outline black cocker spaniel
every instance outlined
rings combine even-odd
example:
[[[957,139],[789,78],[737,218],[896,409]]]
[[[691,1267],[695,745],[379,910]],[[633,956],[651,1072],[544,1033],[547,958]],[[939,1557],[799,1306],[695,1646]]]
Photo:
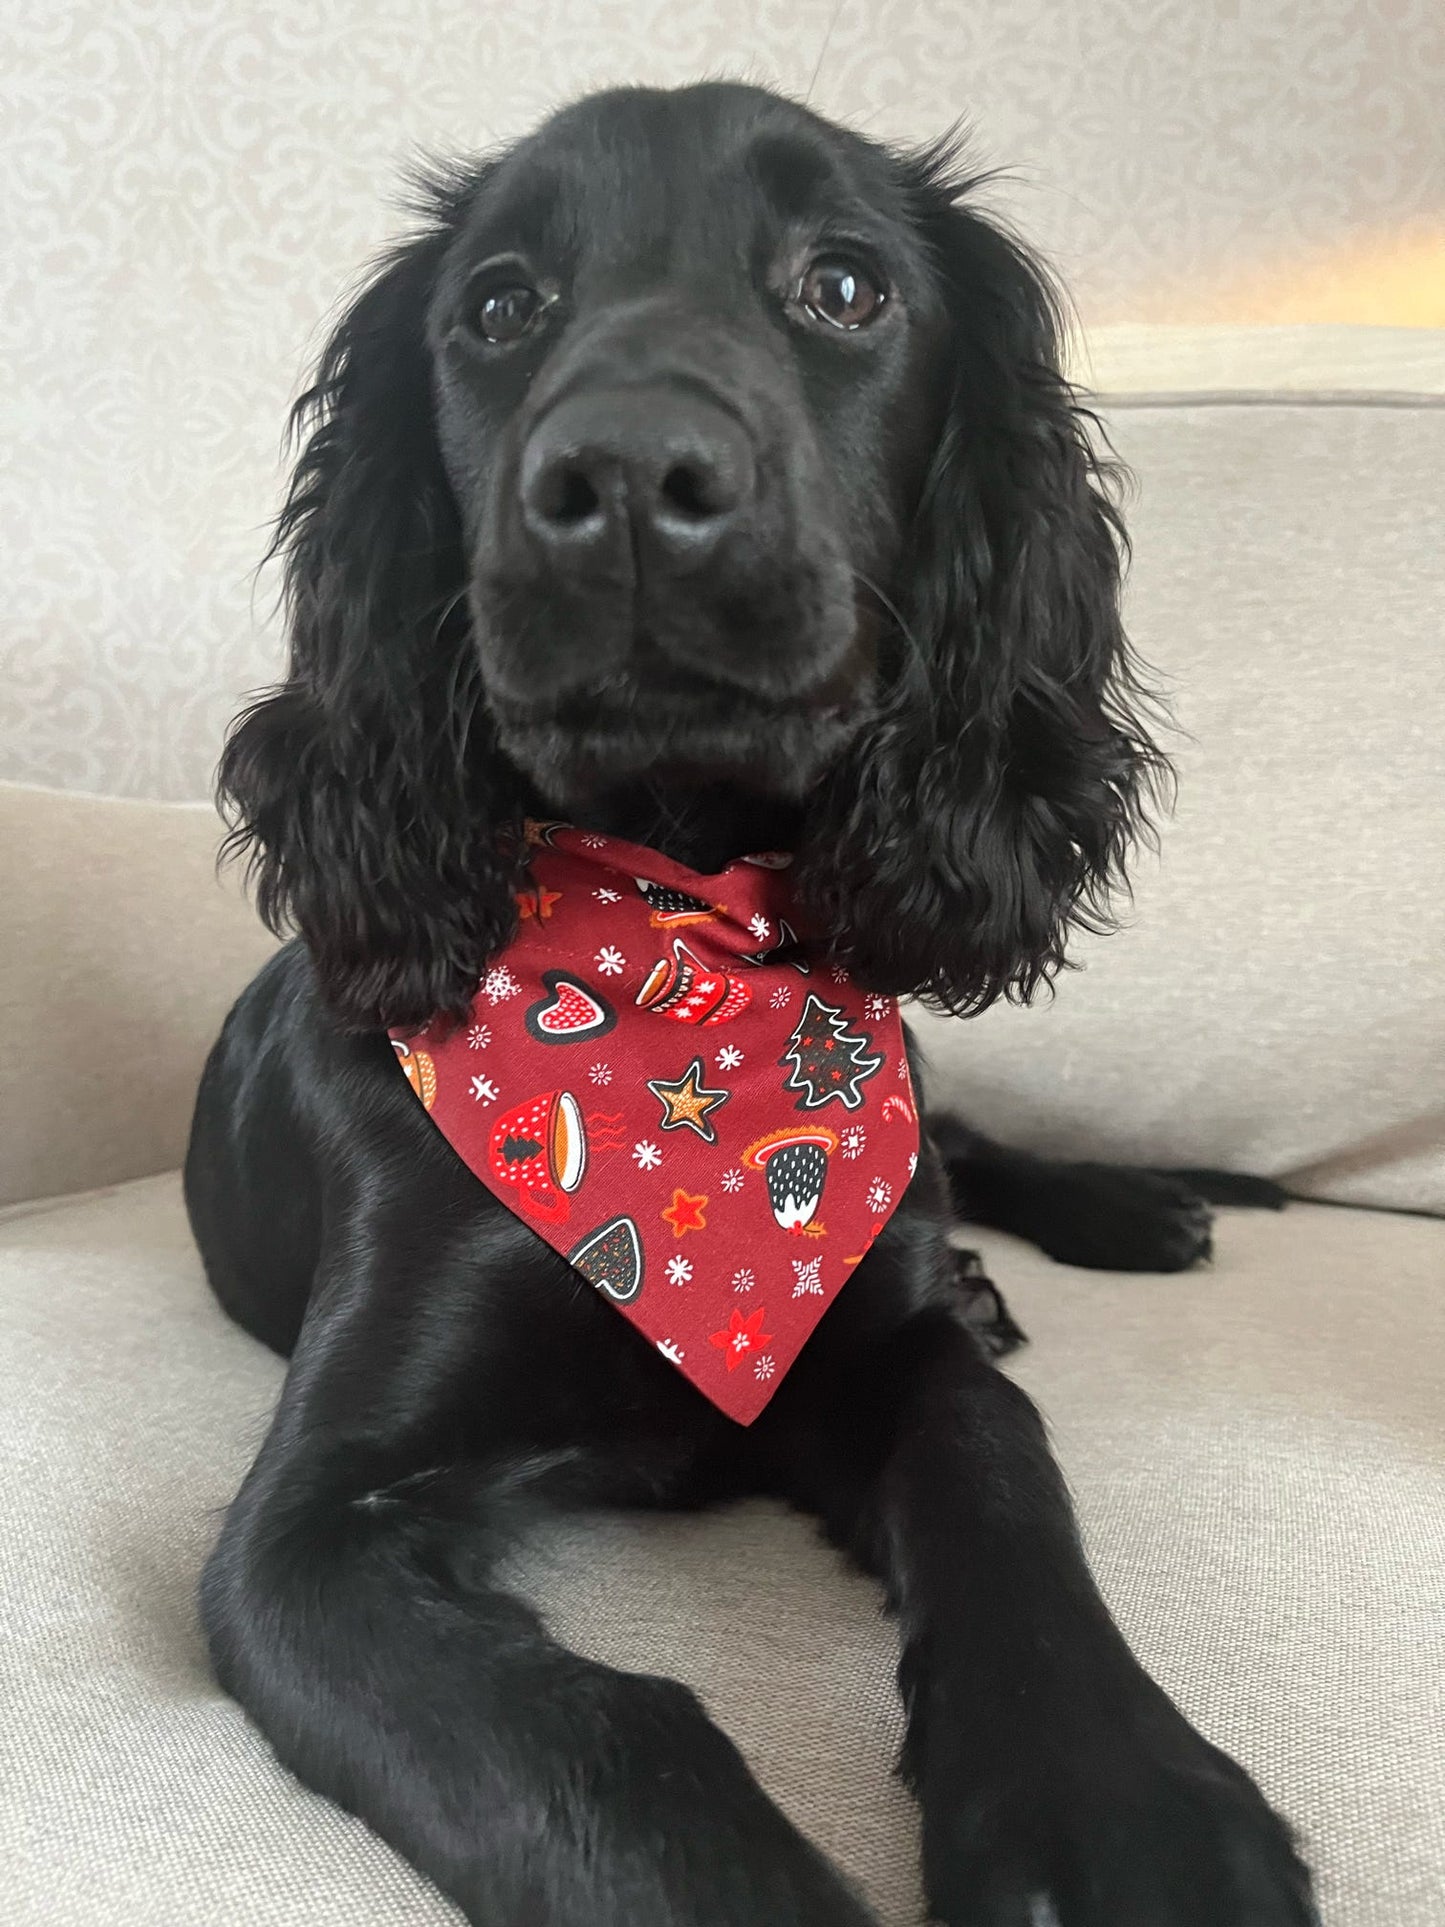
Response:
[[[509,1544],[548,1505],[694,1506],[761,1491],[805,1507],[886,1590],[901,1625],[906,1775],[922,1806],[927,1901],[946,1927],[1299,1927],[1313,1918],[1306,1870],[1249,1777],[1194,1730],[1128,1651],[1089,1575],[1037,1412],[987,1356],[1008,1327],[972,1328],[981,1290],[946,1241],[956,1214],[1005,1225],[1078,1262],[1178,1268],[1208,1249],[1208,1212],[1178,1179],[1028,1160],[937,1120],[904,1198],[753,1425],[724,1417],[455,1157],[400,1074],[385,1030],[466,1015],[482,972],[516,934],[526,817],[565,818],[713,873],[749,851],[791,851],[798,906],[824,957],[873,993],[919,993],[958,1013],[1033,992],[1058,970],[1070,929],[1102,920],[1162,761],[1148,739],[1117,609],[1122,533],[1086,416],[1059,368],[1059,312],[1040,267],[976,207],[948,147],[900,155],[755,87],[717,84],[587,98],[496,159],[439,173],[423,189],[421,229],[386,260],[340,322],[297,414],[304,442],[280,525],[292,615],[290,674],[235,726],[220,776],[268,918],[299,933],[239,1000],[204,1074],[187,1165],[187,1202],[212,1285],[234,1318],[292,1360],[278,1412],[205,1571],[202,1612],[216,1671],[290,1768],[390,1841],[484,1927],[863,1927],[869,1909],[773,1805],[688,1690],[572,1655],[496,1577]]]

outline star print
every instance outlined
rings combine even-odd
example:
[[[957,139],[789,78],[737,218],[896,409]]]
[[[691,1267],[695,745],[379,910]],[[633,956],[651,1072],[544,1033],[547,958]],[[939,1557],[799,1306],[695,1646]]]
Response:
[[[539,921],[550,920],[554,904],[560,900],[561,892],[536,888],[517,893],[516,898],[520,916],[523,920],[534,918]]]
[[[702,1084],[703,1068],[701,1058],[696,1058],[681,1078],[674,1080],[647,1080],[647,1087],[663,1104],[662,1128],[668,1130],[686,1127],[692,1129],[708,1144],[716,1143],[716,1134],[709,1113],[728,1100],[730,1093],[724,1090],[709,1090]]]
[[[664,1220],[672,1225],[675,1236],[680,1239],[687,1231],[699,1231],[706,1228],[704,1210],[708,1202],[706,1194],[693,1196],[680,1189],[674,1189],[671,1204],[659,1213]]]
[[[602,903],[611,904],[621,901],[620,892],[602,886],[593,892],[594,898]]]
[[[491,1079],[478,1075],[471,1078],[471,1094],[473,1099],[485,1103],[490,1103],[497,1095],[497,1087]]]

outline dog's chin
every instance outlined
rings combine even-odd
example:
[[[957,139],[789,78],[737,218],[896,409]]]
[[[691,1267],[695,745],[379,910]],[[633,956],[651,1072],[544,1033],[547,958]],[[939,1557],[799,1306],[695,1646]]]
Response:
[[[843,706],[721,716],[684,713],[611,714],[600,704],[586,718],[503,709],[494,715],[498,743],[507,756],[554,805],[574,811],[592,799],[642,783],[655,793],[718,785],[746,795],[786,802],[802,800],[839,758],[862,724],[862,710]]]

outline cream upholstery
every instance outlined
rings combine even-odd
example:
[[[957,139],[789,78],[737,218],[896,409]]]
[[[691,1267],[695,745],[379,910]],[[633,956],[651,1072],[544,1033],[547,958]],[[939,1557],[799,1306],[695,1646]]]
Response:
[[[165,1169],[179,1162],[199,1071],[227,1008],[273,946],[231,875],[215,874],[220,825],[210,806],[94,798],[0,783],[0,903],[5,906],[0,951],[0,1032],[8,1045],[0,1059],[0,1204],[84,1188]]]

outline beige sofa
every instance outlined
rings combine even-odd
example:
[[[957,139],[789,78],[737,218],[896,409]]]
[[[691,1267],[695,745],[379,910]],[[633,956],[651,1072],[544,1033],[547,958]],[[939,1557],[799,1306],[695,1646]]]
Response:
[[[1046,1408],[1104,1585],[1131,1639],[1204,1730],[1241,1756],[1300,1828],[1319,1872],[1326,1927],[1438,1927],[1445,1918],[1445,1222],[1445,1171],[1445,864],[1442,860],[1441,475],[1445,470],[1445,342],[1378,331],[1165,336],[1127,330],[1093,344],[1113,435],[1140,477],[1131,619],[1146,652],[1169,670],[1180,720],[1181,804],[1121,936],[1080,952],[1089,967],[1037,1011],[925,1027],[937,1089],[984,1122],[1062,1152],[1220,1162],[1277,1175],[1319,1200],[1276,1215],[1223,1214],[1211,1267],[1171,1280],[1073,1274],[991,1233],[977,1239],[1033,1342],[1011,1367]],[[196,1069],[225,1004],[268,946],[238,894],[212,875],[216,824],[207,806],[112,801],[17,787],[0,790],[1,1011],[10,1041],[0,1080],[0,1619],[0,1918],[10,1927],[399,1927],[455,1918],[446,1904],[365,1830],[292,1783],[208,1677],[192,1600],[199,1563],[265,1425],[282,1366],[226,1323],[205,1294],[174,1176]],[[913,1815],[888,1771],[899,1733],[891,1631],[871,1585],[844,1572],[803,1521],[755,1505],[709,1519],[561,1521],[517,1573],[568,1638],[623,1665],[668,1669],[694,1682],[781,1801],[865,1886],[892,1927],[919,1923]],[[741,1632],[766,1600],[767,1645]]]

